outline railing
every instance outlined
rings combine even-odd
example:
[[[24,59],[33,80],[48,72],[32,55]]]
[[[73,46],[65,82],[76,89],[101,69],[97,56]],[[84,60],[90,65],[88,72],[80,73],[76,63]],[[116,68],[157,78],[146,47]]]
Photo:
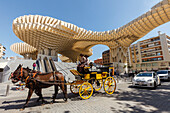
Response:
[[[141,52],[141,53],[152,52],[156,52],[162,49],[156,49],[154,50],[142,51]]]
[[[142,58],[152,57],[157,56],[163,56],[161,55],[149,55],[147,56],[142,56]]]
[[[162,59],[158,60],[160,59],[156,60],[155,60],[143,61],[141,62],[149,62],[160,61],[164,59]]]
[[[155,47],[161,46],[161,44],[154,44],[156,45],[145,47],[146,48],[141,48],[141,50],[150,48]]]
[[[63,63],[65,62],[59,64],[63,65],[66,69],[67,70],[74,69],[76,68],[68,63]]]
[[[140,45],[144,45],[155,42],[160,41],[160,39],[156,39],[158,40],[149,41],[148,43],[148,41],[140,43]]]
[[[62,74],[68,75],[68,73],[60,66],[56,63],[54,64],[58,66],[57,67],[60,69],[56,71],[60,71],[65,72]]]

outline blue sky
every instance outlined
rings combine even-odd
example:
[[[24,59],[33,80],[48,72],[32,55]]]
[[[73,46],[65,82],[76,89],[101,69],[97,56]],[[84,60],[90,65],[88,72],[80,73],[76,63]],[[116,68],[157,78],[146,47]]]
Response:
[[[10,45],[17,42],[23,42],[18,38],[16,37],[12,30],[12,23],[14,19],[20,16],[32,14],[33,15],[37,14],[38,15],[48,16],[65,21],[71,23],[88,30],[97,31],[105,31],[115,29],[124,25],[141,15],[148,11],[153,6],[157,3],[161,1],[159,0],[0,0],[0,16],[1,14],[0,21],[0,43],[6,47],[7,48],[5,57],[14,56],[20,56],[10,50]],[[144,37],[139,40],[141,40],[152,37],[157,36],[159,30],[160,31],[169,35],[170,37],[170,31],[169,33],[170,26],[170,22],[165,24],[158,27],[149,33]],[[92,48],[94,54],[89,58],[92,60],[96,59],[102,56],[102,51],[109,49],[107,48],[109,47],[102,45],[97,45]]]

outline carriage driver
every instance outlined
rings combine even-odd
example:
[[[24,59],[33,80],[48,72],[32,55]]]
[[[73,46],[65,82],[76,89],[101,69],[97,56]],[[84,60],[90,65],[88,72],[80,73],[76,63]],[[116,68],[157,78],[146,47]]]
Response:
[[[85,62],[85,58],[83,54],[80,54],[79,65],[78,63],[77,70],[78,72],[83,73],[84,72]]]

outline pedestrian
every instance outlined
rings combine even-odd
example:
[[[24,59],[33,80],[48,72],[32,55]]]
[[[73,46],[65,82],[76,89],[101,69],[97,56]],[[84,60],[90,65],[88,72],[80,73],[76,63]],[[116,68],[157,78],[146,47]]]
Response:
[[[33,66],[33,70],[35,70],[36,64],[34,61]]]

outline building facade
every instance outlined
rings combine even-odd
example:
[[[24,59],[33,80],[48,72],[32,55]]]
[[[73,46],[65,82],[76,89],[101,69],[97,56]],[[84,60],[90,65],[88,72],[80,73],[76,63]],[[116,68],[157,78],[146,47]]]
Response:
[[[105,66],[110,65],[110,50],[107,50],[103,52],[102,55],[103,65],[107,65]]]
[[[158,36],[157,37],[153,37],[142,41],[137,42],[137,43],[130,46],[129,49],[128,55],[129,61],[128,60],[130,68],[134,71],[149,70],[159,70],[170,69],[170,37],[165,34],[166,33],[160,34],[162,33],[158,32]]]
[[[94,60],[94,63],[98,65],[103,65],[103,60],[104,59],[100,58],[96,60]]]
[[[6,49],[1,43],[0,46],[0,58],[4,58],[3,57],[5,54]]]

